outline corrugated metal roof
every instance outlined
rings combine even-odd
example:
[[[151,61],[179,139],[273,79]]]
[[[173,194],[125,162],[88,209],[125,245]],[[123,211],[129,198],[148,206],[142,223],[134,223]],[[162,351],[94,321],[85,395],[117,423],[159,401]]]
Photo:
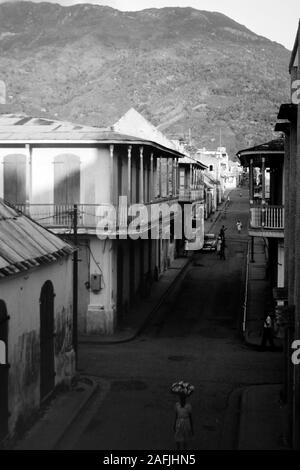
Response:
[[[141,136],[128,135],[105,128],[86,126],[60,121],[30,117],[25,115],[17,114],[0,114],[0,143],[10,143],[15,142],[19,143],[42,142],[58,142],[58,141],[71,143],[78,142],[111,143],[119,144],[123,143],[145,145],[149,145],[179,157],[184,156],[172,147],[173,145],[169,147],[153,140],[140,137]]]
[[[75,248],[23,214],[16,210],[14,207],[0,199],[0,278],[25,271],[33,267],[53,262],[72,253]]]

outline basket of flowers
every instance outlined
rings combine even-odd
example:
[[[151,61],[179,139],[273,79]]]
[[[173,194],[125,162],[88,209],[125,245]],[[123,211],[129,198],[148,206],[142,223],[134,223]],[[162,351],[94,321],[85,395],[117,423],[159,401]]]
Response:
[[[181,395],[190,396],[193,392],[195,388],[194,386],[187,382],[181,381],[180,381],[172,384],[171,389],[171,393],[178,394],[176,395]]]

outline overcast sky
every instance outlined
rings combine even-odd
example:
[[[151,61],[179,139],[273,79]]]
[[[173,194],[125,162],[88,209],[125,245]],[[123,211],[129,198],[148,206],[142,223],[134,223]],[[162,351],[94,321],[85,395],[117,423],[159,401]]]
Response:
[[[117,9],[125,11],[134,10],[141,10],[147,8],[159,8],[167,6],[179,6],[183,7],[190,6],[201,10],[216,11],[221,12],[247,27],[256,33],[278,42],[290,49],[292,49],[300,16],[300,0],[234,0],[93,0],[89,1],[67,0],[47,0],[53,3],[59,3],[62,5],[70,5],[78,3],[89,3],[107,5]],[[34,0],[33,1],[38,2],[41,0]],[[1,4],[4,0],[0,0]]]

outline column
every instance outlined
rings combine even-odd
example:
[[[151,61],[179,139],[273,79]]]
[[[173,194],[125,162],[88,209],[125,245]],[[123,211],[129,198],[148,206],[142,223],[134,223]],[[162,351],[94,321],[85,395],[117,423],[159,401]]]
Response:
[[[262,226],[266,225],[265,224],[265,209],[266,211],[265,204],[265,157],[263,157],[261,158],[262,164],[261,168],[262,182]]]
[[[253,204],[254,194],[254,189],[253,172],[253,159],[250,159],[249,172],[249,183],[250,201],[250,205]]]
[[[172,160],[172,196],[174,197],[176,194],[175,180],[176,170],[176,160],[174,160],[176,159]]]
[[[26,154],[26,212],[29,216],[30,212],[30,203],[32,203],[32,150],[30,144],[26,144],[25,146]]]
[[[154,195],[154,158],[153,153],[151,153],[150,158],[150,187],[149,191],[150,199],[150,203],[153,199]]]
[[[114,185],[114,145],[110,145],[110,199],[112,204],[116,203],[115,202]]]
[[[166,160],[167,168],[166,175],[167,173],[166,190],[166,196],[169,197],[170,187],[169,181],[170,177],[170,160],[168,157]]]
[[[162,196],[162,157],[159,157],[159,195],[161,199]]]
[[[144,203],[144,177],[143,158],[143,148],[141,145],[140,150],[140,188],[139,203]]]
[[[131,204],[132,200],[131,199],[131,157],[132,145],[128,146],[128,183],[127,192],[128,204]]]
[[[262,204],[265,204],[265,157],[262,157],[262,165],[261,169],[262,175]]]
[[[190,184],[189,187],[190,185],[190,190],[192,190],[192,164],[190,164]]]

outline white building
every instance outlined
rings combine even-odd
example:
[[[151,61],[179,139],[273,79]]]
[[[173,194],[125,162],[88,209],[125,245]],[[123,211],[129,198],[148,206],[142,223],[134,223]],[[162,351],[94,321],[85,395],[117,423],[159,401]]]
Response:
[[[23,431],[39,408],[41,403],[59,385],[69,385],[75,371],[73,343],[72,339],[73,329],[72,253],[74,249],[67,243],[0,200],[0,441],[8,436],[12,436],[16,431]]]
[[[119,203],[121,196],[126,197],[128,205],[144,203],[150,216],[153,206],[159,209],[161,202],[171,205],[178,200],[178,159],[183,156],[172,145],[108,130],[61,122],[15,115],[1,115],[0,120],[0,195],[13,203],[56,233],[65,236],[73,232],[74,204],[78,207],[79,267],[79,332],[90,334],[110,334],[121,323],[137,295],[143,295],[147,286],[167,268],[174,257],[175,244],[173,239],[162,239],[162,221],[149,219],[142,223],[143,237],[136,240],[124,237],[122,228],[128,226],[132,218]],[[113,207],[118,218],[109,238],[99,239],[98,224],[103,218],[103,213]],[[147,235],[154,226],[159,226],[159,237],[153,240]]]

